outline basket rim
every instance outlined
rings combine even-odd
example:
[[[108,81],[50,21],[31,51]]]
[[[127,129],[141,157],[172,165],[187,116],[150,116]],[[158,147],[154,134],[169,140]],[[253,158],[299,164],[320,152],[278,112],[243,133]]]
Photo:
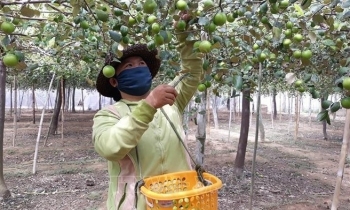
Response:
[[[148,198],[158,200],[172,200],[179,199],[187,197],[197,196],[203,194],[218,190],[223,186],[222,181],[217,177],[216,176],[206,172],[204,172],[203,175],[205,179],[209,178],[209,180],[214,180],[211,185],[202,187],[197,189],[193,189],[186,191],[179,192],[167,194],[163,194],[154,192],[148,189],[144,186],[141,187],[141,193],[147,197]],[[195,171],[183,171],[181,172],[170,173],[167,175],[175,175],[193,173],[198,173]],[[161,175],[150,177],[143,180],[153,179],[155,178],[164,176],[165,174]]]

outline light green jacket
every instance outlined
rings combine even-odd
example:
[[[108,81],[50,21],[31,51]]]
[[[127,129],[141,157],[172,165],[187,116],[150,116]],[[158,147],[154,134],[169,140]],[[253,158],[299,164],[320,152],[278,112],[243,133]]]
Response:
[[[135,185],[138,180],[152,176],[179,171],[190,170],[191,167],[187,153],[167,120],[160,110],[155,109],[142,100],[138,102],[130,102],[123,99],[113,105],[108,106],[97,112],[94,117],[93,132],[92,136],[95,149],[101,156],[108,160],[108,169],[110,180],[109,185],[107,205],[107,210],[125,210],[134,209],[135,203],[137,203],[137,210],[146,210],[146,204],[144,196],[140,193],[135,197]],[[198,53],[193,53],[193,42],[186,44],[182,43],[178,48],[182,61],[180,75],[175,78],[173,82],[177,81],[178,77],[185,73],[190,73],[176,87],[178,94],[174,106],[165,105],[163,108],[176,127],[177,131],[184,137],[184,133],[182,125],[182,116],[185,108],[193,96],[202,77],[203,72],[202,63],[202,55]],[[138,159],[136,155],[136,147],[137,145]]]

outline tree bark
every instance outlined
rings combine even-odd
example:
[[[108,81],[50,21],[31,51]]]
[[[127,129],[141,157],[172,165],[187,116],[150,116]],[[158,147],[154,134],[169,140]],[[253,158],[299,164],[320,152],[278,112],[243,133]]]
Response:
[[[250,102],[248,98],[249,98],[250,94],[250,88],[249,90],[248,88],[243,90],[242,101],[242,111],[240,135],[237,152],[234,165],[234,172],[236,176],[240,177],[243,175],[244,165],[245,158],[247,145],[249,131],[249,127],[250,107]]]
[[[259,126],[260,138],[261,142],[264,142],[265,140],[265,131],[263,123],[261,114],[259,114]]]
[[[17,109],[18,111],[17,106],[17,99],[18,99],[17,95],[18,91],[17,84],[17,79],[15,75],[14,78],[14,109],[13,126],[13,130],[14,128],[13,133],[12,144],[13,148],[15,145],[15,141],[17,134]]]
[[[323,130],[322,128],[323,134],[323,139],[326,140],[328,139],[327,128],[327,122],[324,120],[322,123]],[[326,100],[323,96],[321,99],[321,104],[322,104],[323,101]],[[322,105],[321,108],[322,111],[326,110],[322,108]]]
[[[70,97],[71,93],[71,89],[69,85],[67,89],[66,87],[67,93],[65,96],[64,101],[65,101],[64,106],[64,111],[67,112],[69,111],[69,106],[71,102]]]
[[[276,120],[277,118],[277,110],[276,95],[277,95],[276,90],[274,87],[272,93],[273,107],[273,119]]]
[[[298,139],[299,129],[299,125],[300,109],[300,103],[299,103],[301,95],[298,92],[295,100],[295,131],[294,140],[296,141]]]
[[[12,90],[13,86],[12,88],[12,82],[10,85],[10,115],[12,118],[13,106],[13,88]]]
[[[81,89],[81,94],[82,100],[81,98],[82,102],[82,108],[83,114],[85,112],[84,103],[84,91],[85,90]],[[100,97],[101,99],[101,96]],[[100,100],[99,99],[99,101],[100,101]],[[100,109],[101,109],[101,108],[100,107]]]
[[[35,94],[35,86],[33,83],[32,88],[32,110],[33,124],[34,124],[36,123],[35,110],[36,112],[35,107],[35,101],[36,103],[35,99],[36,101]]]
[[[0,59],[0,198],[1,198],[5,200],[9,198],[10,198],[11,194],[7,187],[4,178],[3,169],[3,154],[4,132],[5,114],[6,94],[6,68],[2,61]]]
[[[203,91],[205,92],[201,93],[201,102],[198,108],[197,117],[197,123],[198,123],[196,136],[197,144],[197,155],[196,160],[197,164],[203,165],[204,161],[205,144],[206,136],[206,104],[207,100],[206,99],[207,95],[207,91]]]
[[[71,103],[72,101],[71,105],[71,109],[74,114],[76,112],[75,107],[75,92],[76,88],[74,85],[72,88],[72,96]]]
[[[48,135],[55,135],[57,131],[58,124],[60,111],[61,111],[62,99],[61,87],[61,83],[59,79],[58,82],[56,96],[54,111],[51,119],[51,123]]]
[[[65,89],[65,79],[63,78],[61,78],[61,91],[62,97],[61,95],[62,100],[60,109],[61,108],[62,109],[61,114],[61,135],[62,143],[64,143],[64,122],[65,102],[66,102],[65,100],[66,96],[65,91],[66,87]]]
[[[212,109],[213,115],[214,127],[215,129],[219,129],[219,124],[217,112],[217,98],[219,98],[215,95],[213,95]]]

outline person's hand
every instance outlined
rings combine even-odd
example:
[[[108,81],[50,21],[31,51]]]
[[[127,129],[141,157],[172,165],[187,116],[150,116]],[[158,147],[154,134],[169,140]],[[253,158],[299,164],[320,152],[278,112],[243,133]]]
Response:
[[[145,101],[150,105],[156,109],[163,107],[165,105],[173,105],[178,94],[174,87],[169,85],[160,85],[158,86],[150,92],[150,94],[146,97]]]

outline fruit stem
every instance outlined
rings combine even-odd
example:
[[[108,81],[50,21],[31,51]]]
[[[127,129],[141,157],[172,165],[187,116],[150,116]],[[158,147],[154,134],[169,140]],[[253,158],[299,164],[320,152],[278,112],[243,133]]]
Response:
[[[223,11],[222,4],[222,0],[220,0],[219,2],[219,6],[222,13]]]

